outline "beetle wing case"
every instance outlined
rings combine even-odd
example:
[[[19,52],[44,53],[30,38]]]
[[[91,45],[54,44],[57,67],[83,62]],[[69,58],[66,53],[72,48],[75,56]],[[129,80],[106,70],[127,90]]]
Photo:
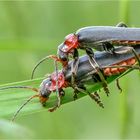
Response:
[[[138,41],[140,45],[140,28],[124,28],[120,27],[106,26],[90,26],[88,27],[82,28],[77,31],[76,34],[78,36],[78,40],[80,47],[89,47],[87,46],[95,48],[95,43],[97,45],[99,42],[99,44],[103,42],[118,41]],[[100,46],[99,49],[98,48],[98,46],[96,49],[98,50],[100,49]]]
[[[99,65],[101,67],[103,67],[113,65],[126,60],[130,58],[134,57],[134,54],[130,52],[131,53],[119,54],[114,54],[116,55],[103,51],[105,52],[95,52],[94,56],[96,61]],[[87,55],[85,55],[79,58],[79,62],[78,69],[76,75],[76,80],[79,81],[83,79],[83,77],[89,73],[90,74],[95,74],[96,72],[90,64],[89,60]],[[70,81],[71,79],[71,69],[73,61],[70,61],[67,68],[63,70],[64,76],[66,80],[66,81]],[[137,54],[140,54],[140,46],[135,46],[134,49],[136,50]],[[120,51],[125,48],[123,47],[119,47],[114,50],[116,51]]]

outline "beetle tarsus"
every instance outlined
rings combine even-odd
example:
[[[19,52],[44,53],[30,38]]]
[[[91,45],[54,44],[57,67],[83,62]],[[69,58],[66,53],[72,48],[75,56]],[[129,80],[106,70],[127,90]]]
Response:
[[[128,27],[125,23],[121,22],[120,22],[115,26],[118,27]]]
[[[94,94],[90,93],[89,95],[91,98],[92,99],[101,107],[104,108],[104,106],[100,99],[93,93]]]
[[[101,107],[104,108],[103,104],[100,99],[99,96],[99,94],[98,96],[96,91],[95,94],[93,94],[87,91],[85,87],[83,86],[77,87],[79,86],[75,86],[74,88],[75,92],[79,92],[89,95],[91,98],[92,99]]]
[[[93,93],[95,94],[94,95],[99,98],[97,99],[100,99],[100,97],[97,91]]]
[[[103,84],[103,88],[108,98],[110,93],[108,87],[105,87],[107,86]]]
[[[56,104],[52,107],[48,109],[49,112],[53,112],[58,108],[60,107],[61,103],[61,96],[62,98],[65,94],[63,90],[62,90],[60,91],[59,92],[59,97],[57,97],[57,99]]]
[[[54,107],[48,109],[49,112],[53,112],[54,111],[58,108],[60,107],[60,101],[62,100],[57,100],[56,105],[54,105]]]
[[[122,89],[119,83],[119,79],[117,79],[116,82],[117,87],[120,91],[120,93],[122,93]]]
[[[77,95],[78,93],[74,91],[74,93],[73,97],[74,101],[79,97]]]

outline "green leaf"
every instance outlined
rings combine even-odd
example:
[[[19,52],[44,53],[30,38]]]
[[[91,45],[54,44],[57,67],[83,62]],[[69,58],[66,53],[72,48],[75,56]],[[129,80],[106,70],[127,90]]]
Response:
[[[4,90],[1,90],[0,93],[0,117],[5,117],[9,119],[10,119],[21,105],[24,102],[31,96],[35,94],[37,94],[33,91],[28,89],[8,89]],[[38,98],[33,99],[33,100],[24,107],[20,113],[20,115],[26,115],[31,114],[37,112],[44,111],[42,110],[46,111],[47,108],[53,107],[56,101],[56,98],[55,93],[52,93],[50,98],[49,99],[46,104],[46,107],[42,107],[42,106],[40,103]],[[0,88],[11,86],[16,86],[20,85],[25,86],[30,86],[38,88],[42,80],[41,78],[39,79],[37,79],[24,81],[13,83],[2,85],[1,84]],[[65,95],[62,99],[61,105],[74,101],[73,98],[73,89],[71,88],[66,88],[65,91]],[[101,83],[96,83],[96,84],[88,86],[87,85],[87,90],[91,93],[92,93],[102,88],[102,87]],[[118,78],[119,78],[120,75],[116,75],[118,76],[112,76],[106,79],[108,83],[112,82]],[[86,96],[86,94],[80,93],[78,95],[78,99],[82,98],[82,97]]]
[[[4,119],[0,120],[0,127],[1,125],[0,130],[0,138],[2,139],[6,139],[11,138],[9,139],[14,138],[14,139],[17,138],[15,139],[20,138],[25,138],[25,136],[28,137],[33,137],[34,135],[32,131],[27,128],[24,127],[15,123],[10,122],[6,120],[2,120]]]

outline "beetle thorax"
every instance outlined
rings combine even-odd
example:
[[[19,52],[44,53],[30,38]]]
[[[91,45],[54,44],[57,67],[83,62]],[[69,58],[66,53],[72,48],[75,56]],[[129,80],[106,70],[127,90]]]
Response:
[[[78,37],[74,34],[70,34],[65,37],[64,46],[61,50],[64,52],[67,52],[68,53],[72,50],[78,47]]]
[[[58,72],[58,77],[57,76],[55,72],[51,75],[51,86],[50,86],[50,89],[51,91],[55,91],[57,87],[56,87],[58,82],[58,89],[60,89],[63,88],[63,86],[65,82],[65,79],[64,76],[62,72]],[[58,79],[57,79],[58,78]]]

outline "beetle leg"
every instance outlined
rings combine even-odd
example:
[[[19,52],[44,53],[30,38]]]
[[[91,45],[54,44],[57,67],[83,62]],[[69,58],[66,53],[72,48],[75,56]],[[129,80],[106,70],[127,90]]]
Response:
[[[118,27],[128,27],[125,23],[121,22],[120,22],[115,26]]]
[[[77,49],[74,49],[74,51],[73,56],[74,60],[72,64],[71,71],[72,74],[71,79],[71,84],[74,85],[77,71],[79,62],[79,55]]]
[[[53,112],[54,111],[58,108],[60,107],[61,103],[61,99],[65,94],[64,90],[62,88],[59,92],[59,98],[57,98],[56,104],[51,108],[48,109],[49,112]]]
[[[97,91],[95,91],[94,94],[99,100],[100,98],[100,97]]]
[[[125,23],[121,22],[120,22],[115,26],[120,27],[126,27],[124,28],[128,27]],[[120,91],[120,94],[122,92],[122,88],[121,88],[119,83],[119,79],[117,79],[116,82],[117,87]],[[113,48],[114,48],[114,47],[113,46]]]
[[[115,48],[114,47],[109,41],[106,41],[102,43],[103,47],[104,50],[110,52],[110,53],[114,53],[115,52]],[[126,28],[128,26],[122,22],[119,23],[115,26],[118,27],[122,27]]]
[[[60,96],[60,92],[58,86],[58,68],[57,61],[54,62],[55,67],[56,77],[56,89],[57,103],[58,108],[60,105],[61,100]]]
[[[75,84],[73,84],[72,87],[74,90],[73,98],[75,101],[78,97],[79,90],[77,89],[80,88],[84,90],[86,90],[86,88],[82,85],[78,85],[78,86]]]
[[[104,108],[104,106],[100,99],[94,94],[96,93],[91,93],[88,95],[92,98],[91,99],[95,100],[95,101],[100,107]]]
[[[122,89],[119,83],[119,79],[116,80],[116,85],[117,87],[120,91],[121,94],[122,90]]]
[[[73,98],[75,100],[79,97],[77,96],[78,94],[78,90],[76,88],[74,91]]]
[[[85,87],[81,87],[75,86],[74,91],[75,89],[77,93],[77,91],[88,95],[89,95],[91,99],[93,99],[100,107],[104,108],[103,104],[100,99],[98,95],[97,97],[97,92],[94,93],[96,94],[88,92]]]
[[[113,54],[115,49],[113,45],[109,42],[103,42],[102,44],[105,51],[109,52]]]
[[[65,92],[62,88],[59,92],[60,97],[64,97],[65,96]]]
[[[88,55],[89,59],[89,61],[91,65],[96,71],[100,78],[105,92],[107,95],[108,97],[109,91],[109,90],[107,86],[107,83],[103,74],[102,75],[102,71],[101,71],[99,66],[94,58],[94,54],[92,49],[90,48],[86,48],[86,51]]]

